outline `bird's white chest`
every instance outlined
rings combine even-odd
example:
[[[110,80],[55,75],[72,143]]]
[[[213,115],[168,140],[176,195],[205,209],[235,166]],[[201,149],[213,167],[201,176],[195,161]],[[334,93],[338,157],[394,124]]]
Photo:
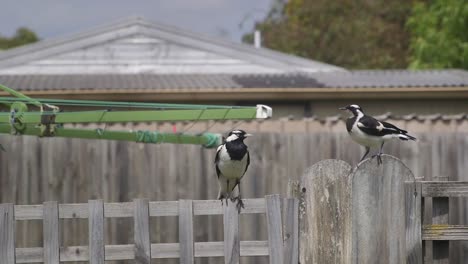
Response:
[[[225,147],[223,147],[220,151],[219,156],[219,160],[218,165],[217,165],[223,176],[228,179],[238,179],[242,177],[245,171],[247,164],[247,154],[240,160],[231,160],[231,159]]]
[[[352,139],[358,143],[365,146],[370,147],[376,147],[381,145],[383,139],[380,137],[373,136],[369,135],[366,134],[357,127],[357,122],[355,122],[352,127],[351,131],[349,133]]]

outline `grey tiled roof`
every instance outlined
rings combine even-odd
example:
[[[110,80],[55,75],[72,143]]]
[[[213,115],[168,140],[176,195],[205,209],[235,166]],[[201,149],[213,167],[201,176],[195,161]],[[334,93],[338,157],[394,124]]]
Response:
[[[246,74],[240,75],[218,74],[128,74],[60,75],[0,75],[0,83],[12,88],[20,90],[96,90],[117,89],[128,90],[151,89],[157,90],[168,89],[177,89],[181,90],[188,89],[228,89],[251,88],[316,88],[335,87],[339,88],[404,87],[468,87],[468,72],[461,70],[433,70],[417,71],[401,70],[395,71],[376,70],[372,71],[361,71],[297,74],[278,74],[254,75]]]
[[[433,86],[439,87],[442,86],[468,86],[468,72],[461,70],[422,70],[418,71],[404,70],[362,70],[360,71],[338,72],[331,74],[312,74],[319,82],[323,83],[328,87],[410,87]]]

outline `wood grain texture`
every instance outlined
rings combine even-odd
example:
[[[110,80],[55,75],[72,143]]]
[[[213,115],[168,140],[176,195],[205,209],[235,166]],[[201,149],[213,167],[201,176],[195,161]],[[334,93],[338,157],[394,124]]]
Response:
[[[299,200],[296,198],[285,198],[284,201],[284,206],[283,208],[284,212],[283,217],[284,215],[284,225],[283,223],[284,229],[283,231],[284,235],[284,264],[293,263],[299,263]]]
[[[406,262],[406,227],[405,198],[406,194],[404,185],[406,181],[415,181],[414,177],[411,171],[398,159],[392,156],[386,155],[382,156],[383,163],[378,167],[376,159],[368,159],[359,164],[353,171],[352,176],[352,263],[367,264],[380,263],[397,264]]]
[[[224,227],[224,264],[238,264],[240,257],[240,249],[239,226],[239,214],[235,202],[229,202],[224,207],[223,223]]]
[[[432,221],[433,225],[448,225],[449,221],[449,197],[435,197],[432,199],[433,205],[433,209],[432,214],[433,212]],[[442,240],[433,241],[433,264],[449,264],[449,248],[450,242]]]
[[[349,263],[350,258],[351,238],[351,229],[350,225],[351,213],[351,187],[349,174],[351,170],[351,166],[344,161],[334,160],[324,160],[315,164],[304,172],[301,180],[302,204],[303,210],[300,214],[300,260],[301,263]]]
[[[453,225],[435,224],[430,225],[424,225],[422,229],[422,240],[455,240],[468,241],[468,226],[464,225]]]
[[[180,264],[194,264],[194,250],[193,227],[193,205],[192,200],[179,200],[179,235],[180,257]]]
[[[89,233],[89,260],[90,264],[104,264],[105,260],[104,235],[104,208],[102,200],[89,200],[89,219],[88,223]]]
[[[282,221],[281,204],[281,199],[279,195],[266,195],[266,213],[268,233],[269,249],[269,264],[282,264],[284,260],[283,245]]]
[[[105,245],[105,257],[106,261],[119,260],[131,260],[135,259],[134,244],[127,244],[123,245]],[[195,251],[195,257],[220,257],[224,256],[224,242],[196,242],[194,247]],[[81,261],[89,261],[89,250],[88,246],[70,246],[60,248],[60,261],[64,262]],[[159,243],[157,244],[151,244],[152,259],[180,258],[179,243]],[[268,241],[240,241],[240,255],[245,257],[250,256],[268,256]],[[16,248],[16,263],[32,263],[43,262],[43,248],[38,247],[34,248]]]
[[[0,204],[0,260],[6,264],[15,264],[15,227],[14,208],[13,204]]]
[[[459,181],[455,182],[451,181],[449,182],[445,181],[424,181],[422,187],[422,193],[424,197],[468,197],[468,182],[464,181]]]
[[[406,238],[406,264],[423,264],[422,238],[421,230],[422,220],[422,214],[421,203],[422,199],[421,195],[422,191],[420,182],[409,182],[405,182],[404,186],[405,190],[405,216]]]
[[[43,207],[44,209],[43,232],[44,261],[45,264],[59,264],[59,228],[59,224],[58,203],[55,201],[51,201],[49,202],[45,202]]]
[[[150,264],[151,260],[151,246],[149,232],[149,200],[145,199],[134,199],[134,239],[135,245],[134,249],[135,253],[135,263],[140,264]]]

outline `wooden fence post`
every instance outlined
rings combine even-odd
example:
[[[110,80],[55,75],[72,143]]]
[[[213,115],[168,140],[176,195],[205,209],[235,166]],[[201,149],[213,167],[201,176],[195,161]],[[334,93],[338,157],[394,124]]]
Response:
[[[352,263],[366,264],[383,263],[394,264],[405,263],[407,254],[406,249],[405,185],[405,181],[415,181],[413,174],[399,159],[388,155],[382,155],[383,164],[378,166],[376,159],[369,159],[359,164],[352,174]]]
[[[432,225],[448,225],[449,207],[449,197],[432,197],[432,204],[433,208],[432,213]],[[449,240],[432,240],[433,246],[433,264],[449,264]]]
[[[406,262],[408,264],[423,264],[422,243],[422,186],[421,182],[411,182],[405,182],[405,215],[406,237],[406,255],[407,253]]]
[[[2,263],[9,264],[15,264],[15,227],[14,208],[14,204],[0,204],[0,259]]]
[[[134,199],[134,235],[135,249],[134,247],[135,255],[135,263],[140,264],[150,264],[151,260],[151,250],[149,226],[149,199]]]
[[[192,200],[179,200],[179,235],[180,257],[180,264],[194,264],[194,250],[193,227],[193,204]]]
[[[268,233],[269,249],[269,264],[282,264],[284,260],[283,249],[282,217],[281,210],[281,200],[279,195],[266,195],[266,213]]]
[[[350,245],[351,229],[350,224],[351,190],[349,178],[349,174],[351,170],[351,166],[344,161],[336,160],[325,160],[317,163],[308,169],[302,177],[299,192],[301,192],[300,211],[300,250],[300,263],[304,264],[315,263],[349,263],[350,257]]]
[[[236,202],[228,202],[224,207],[223,224],[224,222],[224,264],[238,264],[240,257],[240,250],[239,227],[239,214],[237,209]]]
[[[59,222],[58,205],[57,201],[51,201],[49,202],[44,202],[43,205],[44,206],[43,211],[44,216],[43,225],[43,237],[44,259],[44,264],[59,264]]]
[[[298,220],[299,212],[299,200],[296,198],[285,198],[283,203],[284,205],[284,216],[283,221],[284,231],[283,229],[284,237],[284,264],[295,264],[299,262],[299,225],[299,218]]]
[[[104,236],[104,205],[102,200],[88,200],[89,212],[88,226],[89,232],[89,264],[105,264],[105,259]]]

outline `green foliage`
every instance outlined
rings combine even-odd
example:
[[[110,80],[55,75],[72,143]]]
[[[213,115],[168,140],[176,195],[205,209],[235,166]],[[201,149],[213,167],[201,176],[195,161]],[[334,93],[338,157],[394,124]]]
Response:
[[[256,24],[256,28],[262,32],[262,38],[263,45],[269,48],[349,68],[401,68],[407,66],[409,36],[405,26],[406,20],[411,11],[412,1],[402,0],[387,1],[383,0],[357,0],[353,1],[345,0],[289,0],[280,12],[271,12],[265,21]],[[252,34],[244,36],[244,42],[252,42]]]
[[[35,42],[39,40],[39,39],[36,34],[32,31],[26,28],[18,28],[14,36],[10,38],[0,36],[0,50],[3,49],[7,49],[27,44]]]
[[[412,14],[408,21],[407,25],[411,33],[410,51],[411,49],[410,68],[461,68],[468,69],[468,1],[464,0],[435,0],[429,3],[415,3]]]

